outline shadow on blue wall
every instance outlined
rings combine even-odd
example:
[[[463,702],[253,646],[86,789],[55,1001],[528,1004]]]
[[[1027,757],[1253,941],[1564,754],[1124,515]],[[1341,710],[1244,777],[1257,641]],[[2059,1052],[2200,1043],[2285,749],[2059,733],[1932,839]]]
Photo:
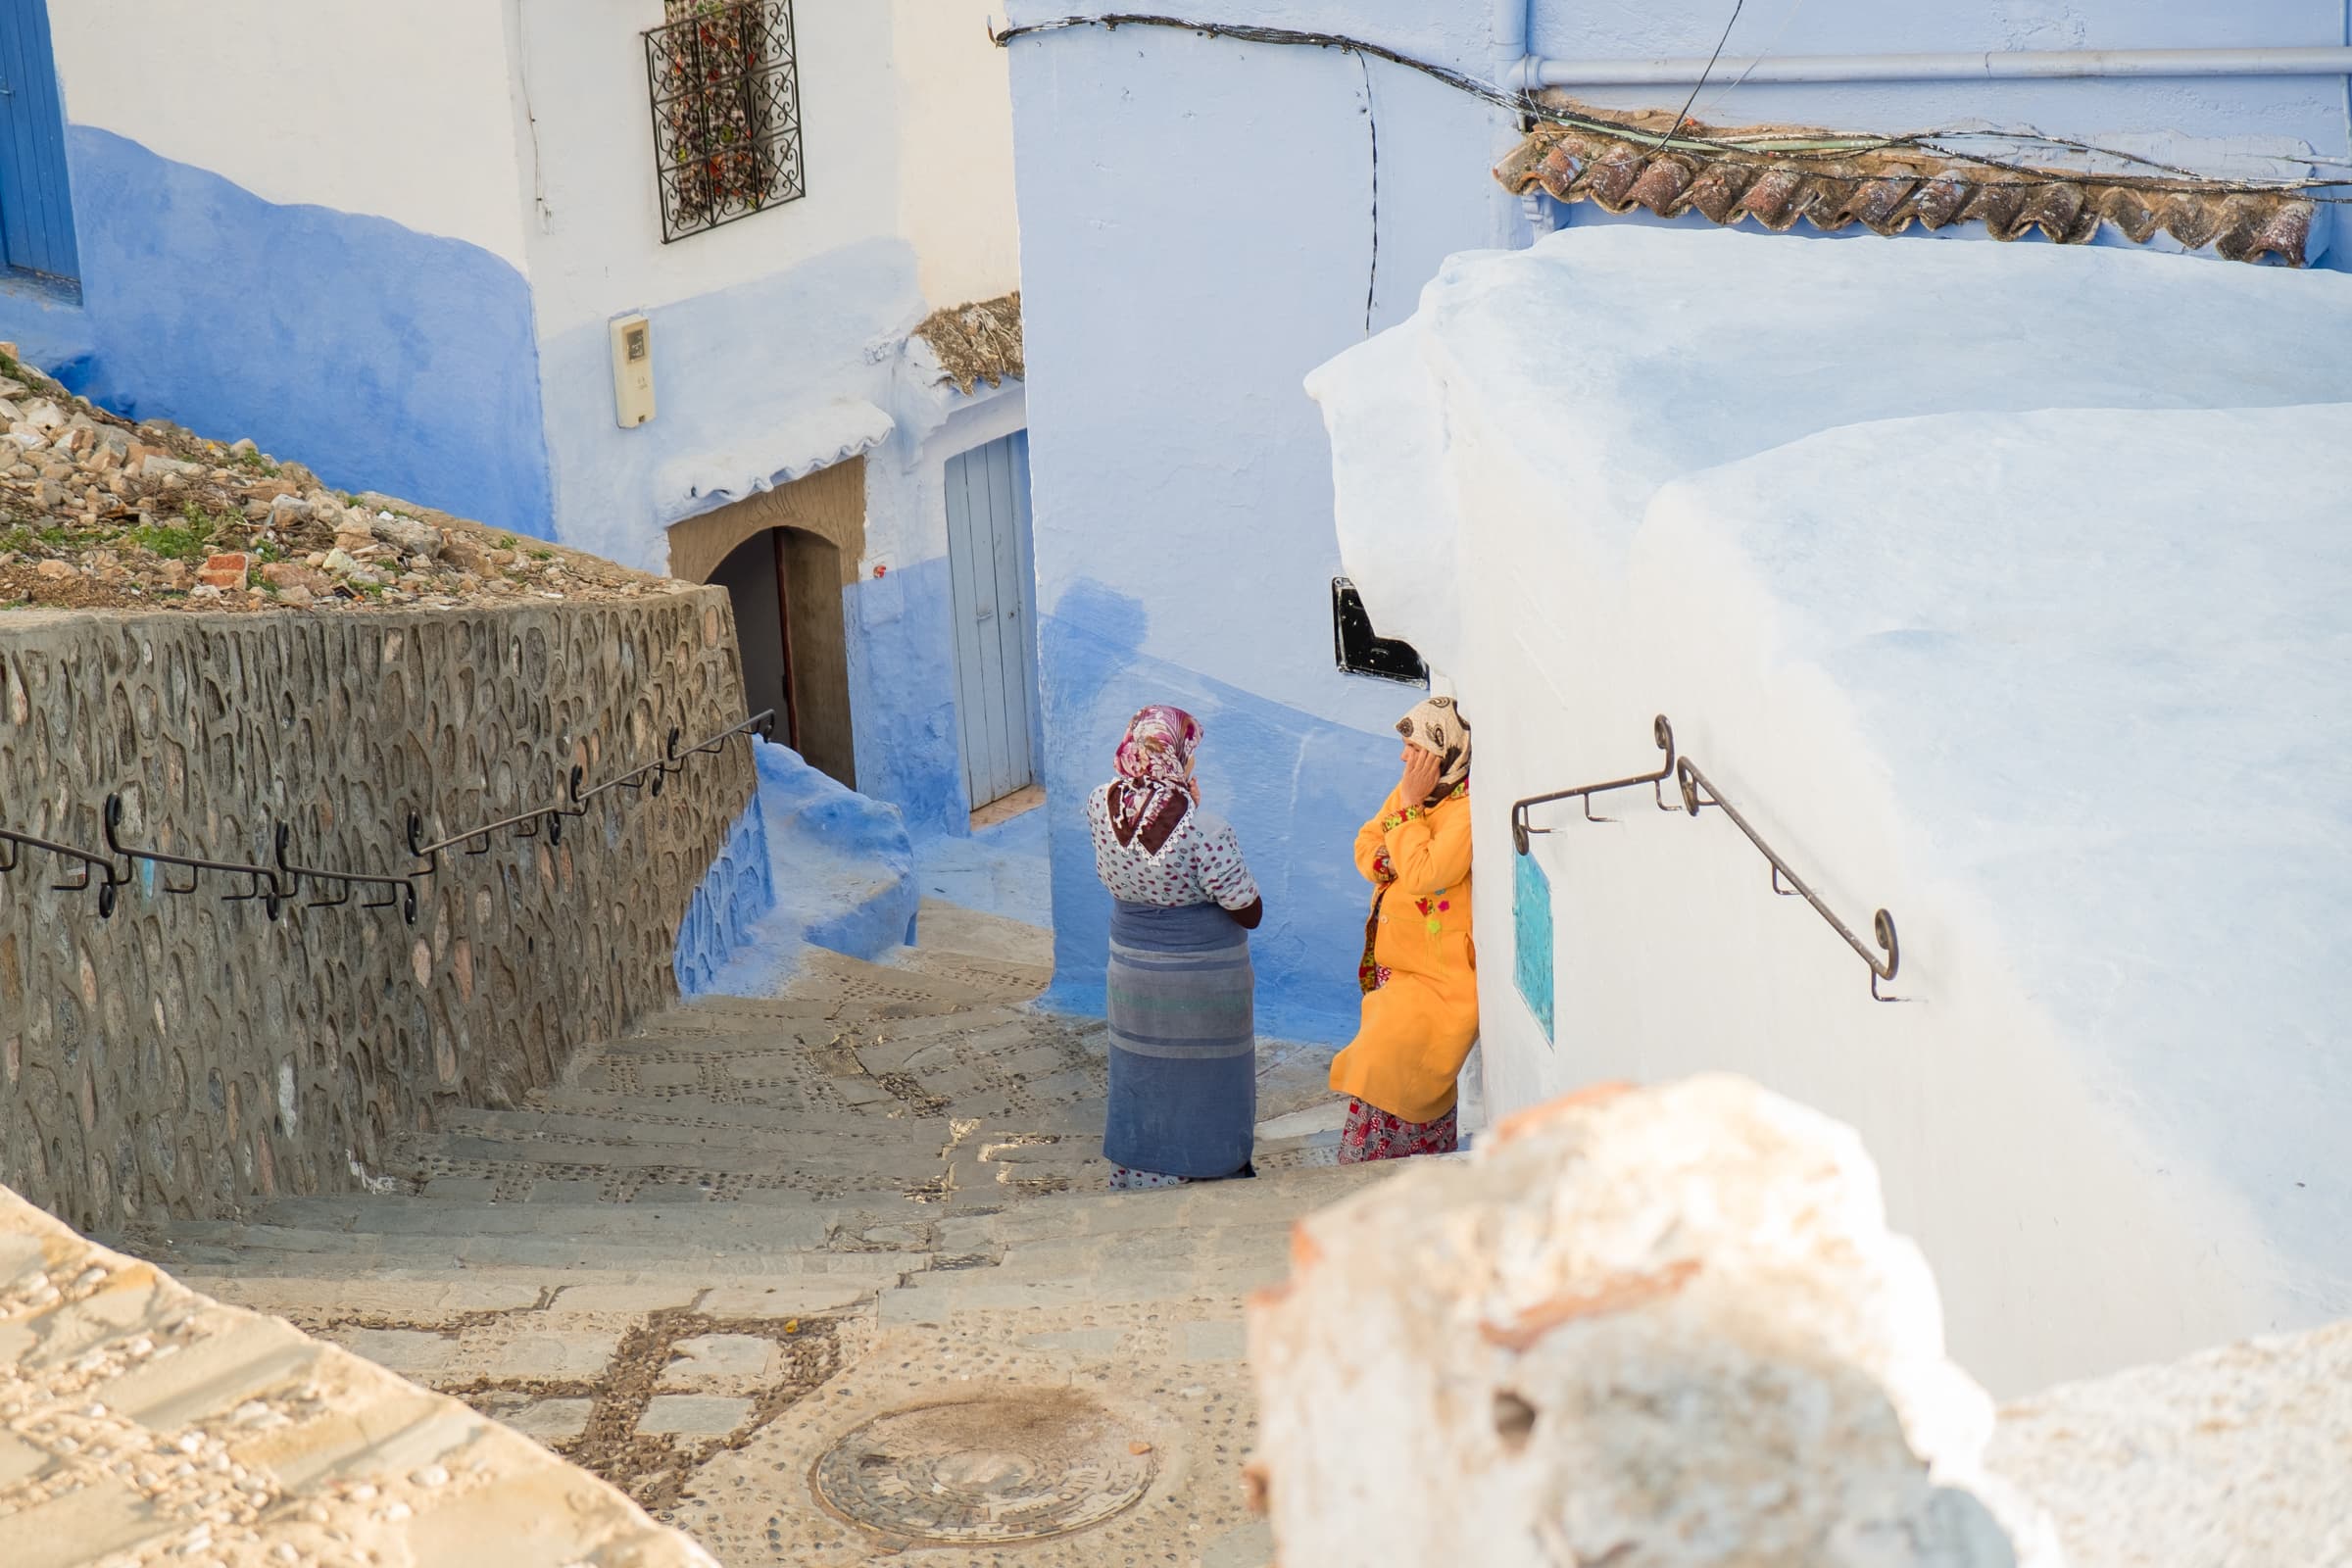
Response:
[[[914,836],[968,836],[969,809],[960,768],[949,560],[944,555],[845,588],[858,787],[863,794],[899,807]]]
[[[1071,586],[1041,619],[1041,693],[1045,709],[1056,975],[1047,1005],[1095,1015],[1102,1012],[1109,902],[1096,877],[1086,808],[1092,792],[1111,776],[1112,758],[1129,716],[1143,704],[1166,701],[1192,711],[1203,724],[1200,771],[1205,807],[1232,821],[1268,905],[1267,924],[1252,937],[1260,1035],[1313,1042],[1345,1041],[1355,1031],[1359,995],[1355,981],[1369,892],[1351,863],[1353,835],[1395,783],[1395,738],[1343,726],[1141,652],[1148,618],[1141,602],[1092,581]]]
[[[17,291],[0,292],[0,328],[73,390],[130,418],[167,417],[223,441],[247,435],[275,456],[304,463],[336,487],[380,490],[507,528],[544,535],[551,529],[551,497],[530,290],[520,270],[468,242],[419,234],[388,220],[268,201],[209,172],[166,159],[120,135],[76,124],[68,142],[84,288],[79,311]]]

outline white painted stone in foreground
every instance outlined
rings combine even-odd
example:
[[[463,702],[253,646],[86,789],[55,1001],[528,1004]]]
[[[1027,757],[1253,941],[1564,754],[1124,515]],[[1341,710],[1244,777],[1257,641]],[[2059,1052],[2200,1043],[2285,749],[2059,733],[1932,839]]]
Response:
[[[1876,1170],[1853,1131],[1736,1077],[1709,1076],[1644,1091],[1594,1089],[1506,1121],[1472,1160],[1431,1161],[1301,1222],[1294,1238],[1294,1279],[1252,1304],[1251,1350],[1261,1395],[1260,1482],[1285,1562],[1336,1565],[1474,1560],[1486,1568],[2055,1568],[2060,1559],[2046,1523],[1979,1466],[1994,1421],[1989,1397],[1944,1355],[1939,1299],[1922,1253],[1886,1229]]]
[[[718,1568],[689,1538],[659,1526],[617,1490],[452,1399],[420,1389],[343,1349],[303,1336],[287,1323],[194,1295],[150,1265],[96,1246],[0,1187],[0,1563],[9,1568],[107,1568],[168,1563],[194,1568]]]

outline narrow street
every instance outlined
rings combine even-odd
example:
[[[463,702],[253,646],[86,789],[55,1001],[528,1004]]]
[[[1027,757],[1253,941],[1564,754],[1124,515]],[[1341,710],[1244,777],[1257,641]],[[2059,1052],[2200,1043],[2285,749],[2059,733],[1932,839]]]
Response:
[[[1242,1473],[1254,1431],[1241,1310],[1250,1291],[1283,1277],[1291,1221],[1378,1174],[1330,1167],[1330,1133],[1259,1138],[1256,1180],[1136,1195],[1103,1192],[1100,1147],[1105,1058],[1102,1025],[1024,1010],[1049,977],[1046,932],[937,903],[925,906],[922,943],[886,967],[814,952],[779,999],[705,999],[654,1018],[514,1110],[462,1110],[406,1150],[389,1192],[275,1202],[247,1223],[180,1223],[131,1244],[198,1291],[274,1314],[506,1421],[619,1486],[661,1519],[686,1529],[729,1565],[861,1561],[921,1545],[943,1562],[1080,1563],[1264,1568],[1272,1540],[1245,1508]],[[1297,1127],[1330,1104],[1322,1051],[1262,1048],[1260,1119]]]

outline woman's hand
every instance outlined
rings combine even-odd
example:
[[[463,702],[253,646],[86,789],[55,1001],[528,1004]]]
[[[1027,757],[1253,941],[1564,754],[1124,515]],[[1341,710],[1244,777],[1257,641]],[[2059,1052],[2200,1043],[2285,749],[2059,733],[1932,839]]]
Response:
[[[1443,766],[1441,758],[1419,747],[1407,745],[1402,752],[1403,771],[1399,791],[1399,809],[1424,806],[1438,788]]]

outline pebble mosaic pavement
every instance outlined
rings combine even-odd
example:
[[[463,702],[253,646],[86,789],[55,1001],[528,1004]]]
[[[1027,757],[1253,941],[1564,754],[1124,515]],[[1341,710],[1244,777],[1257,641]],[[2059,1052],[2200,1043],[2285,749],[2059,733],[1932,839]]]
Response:
[[[815,954],[779,998],[703,1000],[656,1017],[512,1108],[458,1111],[388,1162],[378,1194],[274,1202],[238,1222],[179,1222],[123,1240],[199,1290],[270,1313],[485,1413],[594,1473],[734,1567],[867,1562],[913,1551],[941,1568],[1017,1563],[1026,1568],[1266,1568],[1273,1544],[1245,1505],[1241,1469],[1253,1438],[1241,1314],[1248,1292],[1283,1277],[1293,1219],[1384,1173],[1333,1168],[1323,1051],[1267,1044],[1261,1052],[1261,1137],[1256,1181],[1113,1195],[1099,1152],[1106,1054],[1102,1025],[1030,1010],[1049,974],[1044,932],[943,906],[926,906],[923,943],[887,967]]]

